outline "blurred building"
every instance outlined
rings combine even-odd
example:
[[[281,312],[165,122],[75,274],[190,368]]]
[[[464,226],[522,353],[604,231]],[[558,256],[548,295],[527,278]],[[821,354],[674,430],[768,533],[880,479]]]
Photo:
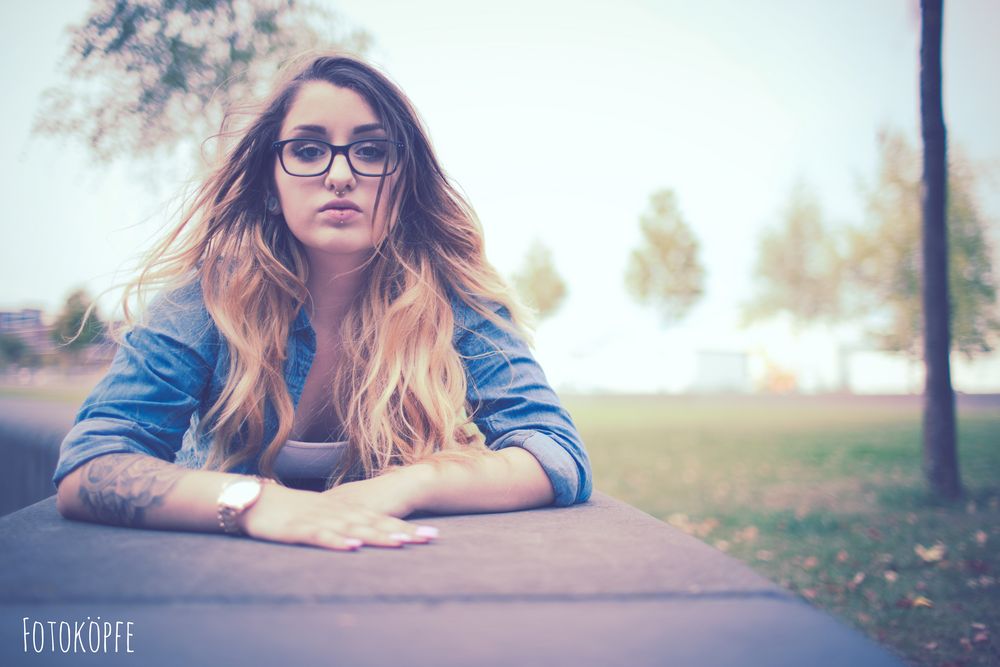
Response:
[[[0,311],[0,334],[10,335],[20,339],[27,345],[33,354],[43,358],[55,354],[55,346],[51,337],[52,326],[43,323],[43,311],[39,309],[22,309],[18,311]]]
[[[52,336],[54,326],[45,322],[44,312],[40,309],[22,309],[15,311],[0,311],[0,335],[8,335],[18,338],[26,344],[32,356],[43,365],[57,362],[59,349]],[[105,332],[93,342],[77,352],[70,362],[70,366],[78,367],[82,369],[104,367],[110,364],[117,349],[117,343]]]

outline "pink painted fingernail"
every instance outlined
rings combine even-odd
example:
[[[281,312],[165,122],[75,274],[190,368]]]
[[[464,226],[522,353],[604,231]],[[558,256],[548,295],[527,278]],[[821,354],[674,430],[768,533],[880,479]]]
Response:
[[[421,537],[434,538],[439,537],[439,531],[437,528],[430,526],[420,526],[416,528],[415,534]]]
[[[345,545],[352,548],[356,548],[363,545],[363,541],[359,539],[353,538],[345,538]]]

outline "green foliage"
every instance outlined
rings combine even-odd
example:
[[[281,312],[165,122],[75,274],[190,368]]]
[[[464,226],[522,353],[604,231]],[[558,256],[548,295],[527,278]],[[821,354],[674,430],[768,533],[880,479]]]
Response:
[[[754,298],[744,309],[744,319],[749,322],[786,312],[797,322],[804,323],[838,319],[842,313],[842,256],[835,239],[824,223],[820,206],[814,195],[801,183],[793,191],[779,226],[765,231],[761,237],[755,274],[757,292]]]
[[[899,133],[885,132],[880,139],[881,161],[876,181],[865,193],[869,212],[867,225],[851,231],[847,261],[847,278],[855,289],[858,311],[875,319],[874,334],[884,349],[906,352],[915,357],[921,355],[923,336],[921,282],[922,278],[921,247],[922,211],[921,157],[919,151]],[[949,287],[951,302],[952,346],[969,357],[991,351],[995,345],[1000,325],[988,225],[975,200],[975,177],[969,164],[953,151],[949,171],[948,197]]]
[[[288,0],[95,0],[84,22],[72,30],[72,43],[66,58],[66,80],[45,91],[34,129],[39,134],[82,138],[97,161],[108,161],[122,152],[135,158],[147,158],[158,150],[168,149],[185,140],[201,141],[219,128],[224,112],[233,108],[236,102],[260,94],[284,61],[305,49],[343,47],[362,53],[369,42],[364,32],[354,32],[339,40],[337,22],[329,11],[312,4]]]
[[[567,293],[566,285],[554,266],[551,251],[537,240],[530,248],[520,269],[513,277],[514,284],[521,298],[537,312],[539,319],[545,319],[555,313],[564,301]]]
[[[668,325],[683,318],[704,292],[705,270],[698,256],[698,242],[680,213],[675,194],[666,188],[651,195],[649,208],[640,220],[642,238],[641,247],[632,251],[625,278],[628,291],[640,303],[654,306]]]
[[[10,334],[2,333],[0,336],[0,367],[9,365],[22,366],[27,365],[32,355],[29,346],[20,337]]]
[[[102,336],[104,328],[95,309],[88,314],[93,302],[84,290],[78,290],[70,294],[57,318],[51,335],[54,342],[68,351],[72,355],[77,353],[85,347],[92,344]]]

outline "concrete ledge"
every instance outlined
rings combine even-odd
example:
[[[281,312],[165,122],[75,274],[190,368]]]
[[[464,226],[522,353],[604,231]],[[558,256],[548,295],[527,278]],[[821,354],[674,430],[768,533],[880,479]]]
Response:
[[[296,664],[317,661],[348,665],[390,665],[401,661],[421,665],[646,665],[901,666],[893,656],[852,630],[794,598],[733,559],[623,503],[599,493],[587,504],[570,508],[472,516],[441,517],[425,520],[441,529],[441,541],[431,545],[341,553],[206,534],[137,530],[68,521],[57,515],[52,497],[0,520],[0,664],[65,664],[68,655],[24,653],[23,619],[72,623],[92,619],[132,621],[136,654],[74,656],[104,665],[131,658],[145,665]]]
[[[420,520],[441,529],[435,544],[343,553],[208,534],[130,529],[70,521],[59,516],[52,496],[0,518],[0,665],[94,664],[191,665],[272,665],[276,664],[391,665],[710,665],[900,667],[903,663],[853,630],[805,604],[730,557],[620,501],[597,492],[586,505],[498,514],[431,517]],[[68,405],[0,400],[0,434],[22,434],[16,467],[6,465],[11,448],[6,445],[4,482],[23,471],[33,443],[42,450],[59,441],[73,417]],[[79,651],[66,655],[48,640],[39,654],[32,647],[32,623],[79,624],[100,617],[102,622],[132,622],[132,653]]]
[[[57,463],[61,441],[72,425],[79,406],[63,402],[0,398],[0,455],[4,464],[0,469],[0,517],[52,495],[55,491],[51,479]]]

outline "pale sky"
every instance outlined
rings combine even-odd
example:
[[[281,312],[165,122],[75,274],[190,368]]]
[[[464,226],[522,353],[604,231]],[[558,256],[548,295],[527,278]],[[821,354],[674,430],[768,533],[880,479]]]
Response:
[[[538,355],[555,386],[585,390],[679,391],[695,382],[699,351],[749,352],[758,371],[763,356],[796,371],[804,389],[830,388],[836,381],[835,337],[825,330],[793,333],[783,321],[741,330],[738,306],[749,298],[758,234],[776,221],[794,183],[802,180],[816,192],[827,218],[838,225],[865,220],[858,183],[872,177],[878,128],[889,125],[918,140],[918,14],[911,0],[616,1],[612,2],[509,1],[504,3],[386,0],[342,0],[328,3],[352,25],[366,29],[375,38],[371,55],[408,93],[426,121],[444,167],[468,195],[485,226],[489,256],[505,274],[513,273],[534,238],[548,245],[571,293],[565,305],[538,333]],[[57,80],[56,66],[66,46],[65,26],[85,16],[87,2],[51,0],[4,4],[0,11],[4,63],[0,112],[9,139],[0,185],[5,214],[0,222],[0,308],[41,305],[53,310],[75,285],[95,292],[110,286],[163,223],[158,212],[178,184],[164,183],[154,195],[131,165],[92,167],[79,146],[27,138],[40,91]],[[994,78],[1000,59],[1000,5],[994,0],[952,0],[945,18],[945,110],[950,139],[993,175],[981,192],[985,213],[1000,221],[1000,98]],[[671,187],[699,242],[708,272],[707,295],[682,323],[665,330],[656,314],[631,302],[622,282],[628,255],[639,239],[638,221],[652,191]],[[915,388],[911,371],[879,365],[860,352],[851,364],[860,387]],[[959,388],[1000,390],[1000,366],[995,360],[955,372]],[[840,339],[858,344],[852,333],[839,332]],[[857,374],[881,368],[864,383]]]

